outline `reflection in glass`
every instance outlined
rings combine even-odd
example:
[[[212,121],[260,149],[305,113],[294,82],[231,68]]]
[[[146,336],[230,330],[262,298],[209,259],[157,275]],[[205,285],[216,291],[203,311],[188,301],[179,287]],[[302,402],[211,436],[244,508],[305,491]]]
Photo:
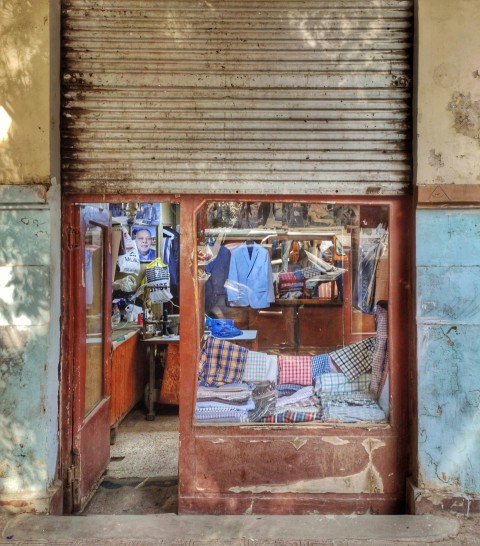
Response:
[[[104,240],[102,228],[89,223],[85,234],[85,256],[84,273],[87,316],[87,325],[85,385],[85,416],[103,399],[104,367],[103,340],[104,335],[103,328],[103,272]]]
[[[389,206],[337,204],[333,203],[211,202],[197,216],[197,252],[200,284],[204,297],[206,319],[204,340],[200,355],[196,418],[197,424],[242,422],[271,423],[319,422],[383,422],[388,419],[388,214]]]

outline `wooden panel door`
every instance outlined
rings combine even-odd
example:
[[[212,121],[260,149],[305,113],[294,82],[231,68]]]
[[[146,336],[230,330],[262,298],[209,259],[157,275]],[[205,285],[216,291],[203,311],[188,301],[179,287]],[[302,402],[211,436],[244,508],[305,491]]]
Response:
[[[295,348],[295,311],[294,307],[287,307],[273,306],[268,309],[249,309],[249,328],[257,331],[258,346],[259,350],[274,349],[289,349],[291,350]]]
[[[339,305],[334,305],[312,306],[301,305],[298,309],[298,344],[300,349],[316,349],[321,352],[329,352],[343,345],[344,334],[343,313],[343,306]]]
[[[77,512],[83,509],[109,461],[110,451],[110,435],[109,408],[111,388],[111,369],[110,358],[111,336],[111,256],[109,212],[96,207],[83,205],[77,207],[74,216],[78,225],[74,227],[79,236],[75,251],[74,268],[75,289],[74,296],[74,323],[75,344],[73,352],[73,428],[72,435],[74,470],[73,493],[73,510]]]

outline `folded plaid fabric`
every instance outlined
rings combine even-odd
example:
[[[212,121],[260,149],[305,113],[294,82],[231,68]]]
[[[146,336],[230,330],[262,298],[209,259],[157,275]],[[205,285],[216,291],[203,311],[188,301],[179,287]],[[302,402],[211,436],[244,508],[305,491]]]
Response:
[[[287,410],[286,411],[272,416],[269,416],[261,420],[261,422],[268,423],[284,423],[311,422],[324,419],[321,411],[309,412],[303,412]]]
[[[298,289],[303,287],[303,282],[288,282],[286,283],[282,283],[279,285],[279,289],[283,290],[290,289]]]
[[[284,283],[289,283],[296,282],[300,279],[303,278],[298,276],[295,272],[280,272],[279,275],[279,282],[283,284]]]
[[[249,399],[241,402],[237,401],[224,401],[220,399],[216,400],[204,400],[196,402],[196,411],[207,408],[208,409],[235,409],[241,411],[250,411],[255,408],[255,404],[251,397]]]
[[[378,396],[381,383],[385,368],[387,365],[388,330],[388,324],[387,320],[388,316],[388,311],[377,304],[375,313],[377,325],[376,344],[372,358],[372,379],[370,388],[373,393]]]
[[[228,383],[237,383],[241,381],[243,377],[244,369],[248,353],[248,349],[236,345],[227,341],[210,336],[205,343],[200,352],[199,367],[199,384],[202,386],[219,386]]]
[[[321,411],[313,412],[302,412],[286,410],[284,417],[284,422],[289,423],[306,422],[310,422],[318,420],[322,420],[323,415]]]
[[[291,395],[278,398],[276,404],[277,408],[295,404],[295,405],[299,405],[303,401],[307,400],[310,402],[305,405],[311,405],[311,399],[314,395],[314,391],[312,386],[307,386],[300,389]],[[316,399],[317,404],[319,399]]]
[[[326,272],[326,271],[316,266],[309,266],[307,267],[300,270],[300,271],[304,277],[304,278],[308,279],[315,278],[319,277]]]
[[[302,385],[312,385],[312,356],[287,356],[281,355],[278,357],[279,375],[278,383],[294,383]]]
[[[336,351],[329,353],[332,360],[350,380],[367,371],[371,370],[372,364],[373,352],[375,347],[376,339],[375,337],[370,337],[358,342],[344,347]]]
[[[277,396],[279,397],[288,396],[296,392],[302,388],[303,388],[301,385],[289,383],[285,383],[287,384],[277,384],[276,386]]]
[[[355,406],[327,404],[324,410],[324,418],[329,421],[348,422],[371,421],[385,421],[386,417],[384,412],[378,405],[374,404],[366,406]]]
[[[248,388],[248,385],[244,384],[244,387],[237,384],[229,384],[225,386],[229,386],[232,385],[232,389],[226,389],[224,387],[207,387],[199,386],[197,390],[197,400],[208,400],[220,398],[223,400],[236,401],[243,401],[249,399],[251,395],[251,389]]]
[[[268,357],[267,353],[258,352],[254,351],[248,351],[247,359],[246,360],[244,369],[243,380],[246,382],[258,382],[266,380],[267,376],[267,367]]]
[[[317,379],[315,387],[323,401],[324,395],[331,395],[331,396],[348,394],[359,391],[364,392],[368,392],[371,380],[371,374],[369,373],[362,374],[358,376],[353,380],[349,380],[346,375],[339,373],[326,373],[320,375]]]
[[[312,377],[315,378],[322,374],[326,373],[330,373],[331,369],[330,368],[330,356],[327,354],[323,354],[319,355],[312,356]]]
[[[245,411],[240,411],[235,409],[221,408],[198,408],[195,412],[195,417],[197,421],[206,422],[215,422],[219,423],[226,422],[248,422],[248,413]]]

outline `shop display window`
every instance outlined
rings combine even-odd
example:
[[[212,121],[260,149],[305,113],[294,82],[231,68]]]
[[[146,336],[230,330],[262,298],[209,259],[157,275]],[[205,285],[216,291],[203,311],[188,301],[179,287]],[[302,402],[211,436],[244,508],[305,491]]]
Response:
[[[197,215],[197,261],[199,300],[204,306],[204,332],[199,353],[195,421],[197,425],[217,424],[348,423],[386,423],[389,418],[388,308],[389,246],[389,209],[388,205],[329,203],[214,201],[207,203]]]

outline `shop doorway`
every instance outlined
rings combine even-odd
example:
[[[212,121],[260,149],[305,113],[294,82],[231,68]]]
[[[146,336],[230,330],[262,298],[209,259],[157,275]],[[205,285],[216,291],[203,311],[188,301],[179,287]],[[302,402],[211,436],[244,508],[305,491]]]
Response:
[[[62,476],[65,480],[64,513],[153,513],[176,511],[178,492],[179,323],[180,311],[179,284],[179,205],[170,202],[78,203],[70,202],[64,208],[64,272],[66,281],[64,307],[65,324],[63,337],[64,355],[62,378]]]

